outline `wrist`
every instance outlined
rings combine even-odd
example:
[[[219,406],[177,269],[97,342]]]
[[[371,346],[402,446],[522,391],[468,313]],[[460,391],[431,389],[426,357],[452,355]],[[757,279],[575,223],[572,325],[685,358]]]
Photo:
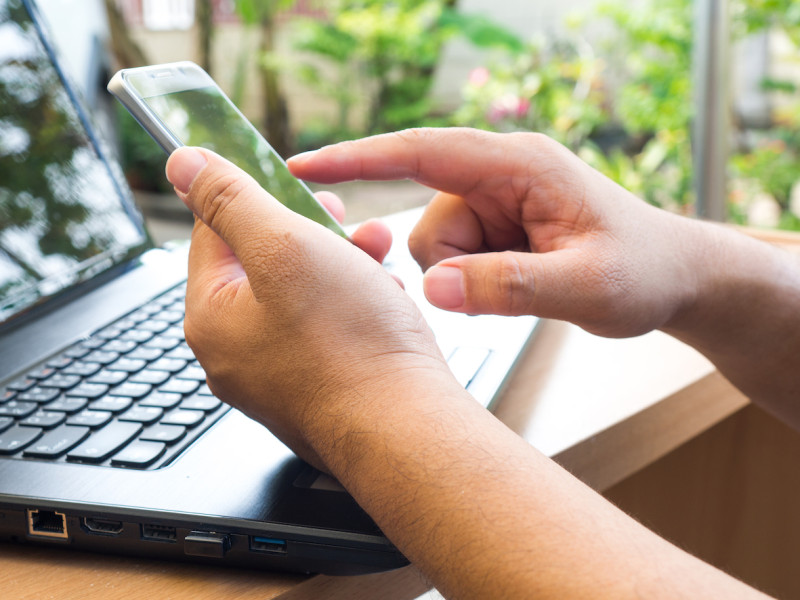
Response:
[[[434,360],[429,357],[414,357],[414,360],[377,360],[359,370],[360,375],[353,373],[348,374],[347,383],[336,382],[319,391],[319,399],[308,406],[301,425],[306,443],[320,456],[330,471],[348,487],[349,474],[358,470],[360,462],[376,459],[378,454],[391,454],[394,447],[403,448],[403,443],[391,441],[397,437],[401,438],[421,420],[430,420],[433,414],[441,415],[443,410],[452,415],[465,406],[479,407],[475,401],[458,383],[443,360]]]
[[[800,265],[795,255],[742,234],[727,226],[693,221],[692,227],[686,228],[693,241],[684,245],[691,248],[689,259],[694,267],[694,286],[679,309],[661,329],[699,349],[721,368],[734,364],[741,360],[749,360],[760,352],[774,352],[785,338],[794,336],[800,304]]]

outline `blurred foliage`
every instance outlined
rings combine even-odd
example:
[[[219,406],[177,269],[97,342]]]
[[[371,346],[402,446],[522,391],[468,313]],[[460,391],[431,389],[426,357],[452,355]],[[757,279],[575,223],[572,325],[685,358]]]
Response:
[[[318,139],[327,135],[333,139],[343,139],[358,133],[374,134],[429,122],[434,107],[429,94],[444,42],[458,36],[479,47],[500,47],[517,52],[524,46],[517,37],[485,17],[457,12],[455,0],[336,0],[324,3],[327,19],[306,19],[298,28],[295,47],[309,57],[295,69],[300,78],[319,94],[334,99],[338,115],[333,123],[318,123],[308,139]],[[365,117],[363,121],[354,115],[356,107]]]
[[[286,27],[290,20],[275,18],[295,1],[235,0],[240,17],[264,39],[258,57],[267,109],[265,129],[271,125],[270,142],[287,138],[289,115],[278,75],[295,77],[335,106],[334,115],[309,120],[292,140],[295,149],[305,149],[344,139],[420,125],[464,125],[499,131],[541,131],[564,143],[592,165],[653,204],[683,213],[694,211],[691,163],[693,0],[642,0],[634,4],[621,0],[603,0],[583,14],[571,16],[563,35],[523,40],[487,17],[463,13],[455,0],[319,0],[314,17],[292,17],[290,33],[296,54],[290,57],[276,52],[272,38],[277,27]],[[761,84],[772,105],[772,126],[761,131],[737,130],[730,164],[731,190],[730,219],[749,223],[749,205],[767,199],[778,206],[780,226],[797,228],[798,218],[793,216],[792,189],[800,196],[800,103],[797,99],[798,82],[770,72]],[[758,34],[781,35],[800,48],[800,3],[795,0],[730,0],[733,39]],[[486,64],[473,70],[464,88],[462,106],[444,116],[431,97],[434,78],[445,44],[457,38],[485,51]],[[579,33],[587,27],[605,32],[607,42],[590,46]],[[245,59],[239,58],[234,96],[243,97]],[[145,137],[128,144],[158,151]]]
[[[649,0],[633,6],[619,0],[602,1],[591,13],[571,18],[571,32],[560,39],[536,40],[522,50],[497,57],[488,67],[474,70],[464,90],[464,104],[455,114],[454,123],[501,131],[524,130],[540,131],[554,137],[611,178],[653,204],[689,214],[693,209],[692,166],[690,127],[692,119],[692,68],[693,16],[691,0]],[[735,136],[756,141],[735,149],[730,161],[732,184],[730,219],[748,223],[748,205],[756,201],[777,203],[779,226],[797,228],[800,220],[792,213],[791,193],[794,188],[800,205],[800,110],[797,103],[784,102],[773,113],[774,126],[753,136]],[[731,0],[733,39],[761,32],[781,32],[796,44],[800,37],[800,5],[794,0]],[[574,32],[599,21],[610,26],[609,42],[593,50]],[[772,96],[796,94],[797,82],[766,77],[761,87]]]
[[[497,58],[490,67],[473,71],[464,93],[464,104],[454,117],[455,123],[503,131],[528,130],[546,133],[566,145],[588,162],[632,191],[654,204],[686,211],[692,202],[691,171],[691,152],[688,129],[691,118],[691,6],[688,0],[660,0],[647,2],[633,10],[627,3],[603,2],[594,14],[572,18],[571,32],[560,39],[537,39],[520,52]],[[613,42],[596,51],[577,33],[590,18],[594,23],[600,19],[611,26]]]

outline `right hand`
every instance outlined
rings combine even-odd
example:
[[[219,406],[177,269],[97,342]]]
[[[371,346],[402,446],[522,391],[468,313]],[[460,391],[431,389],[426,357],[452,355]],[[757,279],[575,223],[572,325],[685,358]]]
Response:
[[[444,309],[472,314],[535,315],[572,321],[591,332],[612,337],[632,336],[667,325],[696,294],[691,256],[693,248],[692,222],[649,206],[590,167],[565,148],[542,134],[498,134],[466,129],[415,129],[338,144],[290,159],[289,166],[297,177],[327,183],[356,179],[378,180],[410,178],[438,191],[409,239],[410,250],[426,272],[423,286],[430,302]]]

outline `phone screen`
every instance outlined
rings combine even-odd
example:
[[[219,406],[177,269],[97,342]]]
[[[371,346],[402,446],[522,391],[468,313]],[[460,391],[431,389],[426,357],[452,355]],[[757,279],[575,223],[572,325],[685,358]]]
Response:
[[[232,162],[249,174],[266,190],[273,194],[278,200],[292,210],[324,225],[341,236],[347,237],[340,226],[316,200],[308,188],[290,173],[284,161],[269,145],[251,124],[216,86],[209,86],[144,97],[144,102],[183,145],[203,147],[214,151]]]

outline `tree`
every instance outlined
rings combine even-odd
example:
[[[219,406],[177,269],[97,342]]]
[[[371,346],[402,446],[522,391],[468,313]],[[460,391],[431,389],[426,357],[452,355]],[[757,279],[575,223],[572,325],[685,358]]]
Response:
[[[289,115],[286,98],[280,83],[279,63],[275,55],[277,26],[277,19],[280,14],[293,6],[297,0],[274,0],[267,2],[259,0],[235,0],[238,13],[246,25],[257,28],[260,35],[258,63],[264,104],[263,129],[266,137],[270,144],[281,156],[285,157],[291,154],[293,147],[290,131]]]

